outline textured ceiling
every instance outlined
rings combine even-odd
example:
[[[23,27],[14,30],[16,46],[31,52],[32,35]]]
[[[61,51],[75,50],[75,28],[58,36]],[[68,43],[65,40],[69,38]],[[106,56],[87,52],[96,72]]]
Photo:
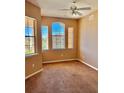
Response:
[[[77,4],[76,2],[77,7],[80,7],[78,8],[82,7],[89,6],[93,9],[89,10],[80,10],[80,12],[84,15],[80,16],[73,16],[71,13],[71,11],[60,11],[60,9],[64,9],[68,8],[66,9],[70,8],[71,4],[72,6],[72,1],[74,0],[26,0],[40,7],[41,9],[41,13],[42,11],[41,15],[44,16],[56,17],[69,18],[79,18],[83,16],[87,15],[92,12],[98,9],[98,0],[77,0]]]

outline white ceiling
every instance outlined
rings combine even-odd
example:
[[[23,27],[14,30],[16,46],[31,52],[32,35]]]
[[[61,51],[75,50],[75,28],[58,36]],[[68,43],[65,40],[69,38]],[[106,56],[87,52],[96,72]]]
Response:
[[[82,7],[89,6],[93,9],[89,10],[80,10],[80,12],[84,15],[80,16],[73,16],[71,13],[71,11],[60,11],[60,9],[67,9],[65,8],[69,9],[72,4],[72,1],[74,0],[26,0],[40,7],[41,9],[41,15],[44,16],[56,17],[67,18],[79,18],[83,16],[87,15],[92,12],[97,10],[98,8],[98,0],[77,0],[77,4],[76,2],[77,7],[80,7],[78,8]]]

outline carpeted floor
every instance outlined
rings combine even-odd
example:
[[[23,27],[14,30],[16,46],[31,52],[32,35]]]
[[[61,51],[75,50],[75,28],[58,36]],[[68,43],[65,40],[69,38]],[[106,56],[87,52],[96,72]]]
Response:
[[[81,63],[77,61],[71,61],[69,62],[64,62],[56,63],[44,64],[43,66],[44,70],[36,75],[26,80],[25,85],[25,89],[26,93],[98,93],[98,72],[87,66],[82,63]]]

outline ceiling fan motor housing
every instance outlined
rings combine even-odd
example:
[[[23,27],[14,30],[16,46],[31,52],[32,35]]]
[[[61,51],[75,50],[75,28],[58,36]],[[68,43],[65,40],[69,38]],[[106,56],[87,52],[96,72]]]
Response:
[[[75,6],[71,6],[70,8],[73,12],[73,10],[77,10],[77,7]]]

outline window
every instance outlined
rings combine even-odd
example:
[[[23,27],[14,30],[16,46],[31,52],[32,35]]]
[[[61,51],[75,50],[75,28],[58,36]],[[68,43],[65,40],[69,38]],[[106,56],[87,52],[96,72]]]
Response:
[[[53,24],[52,22],[52,48],[55,49],[64,49],[65,47],[65,25],[62,23],[58,22],[54,22]]]
[[[35,32],[36,24],[35,26],[36,20],[32,18],[26,16],[25,19],[25,54],[27,55],[28,54],[32,54],[36,52],[35,49]]]
[[[68,48],[73,48],[73,37],[74,39],[73,34],[73,27],[69,27],[68,30]]]
[[[48,26],[42,26],[42,50],[48,50]]]

